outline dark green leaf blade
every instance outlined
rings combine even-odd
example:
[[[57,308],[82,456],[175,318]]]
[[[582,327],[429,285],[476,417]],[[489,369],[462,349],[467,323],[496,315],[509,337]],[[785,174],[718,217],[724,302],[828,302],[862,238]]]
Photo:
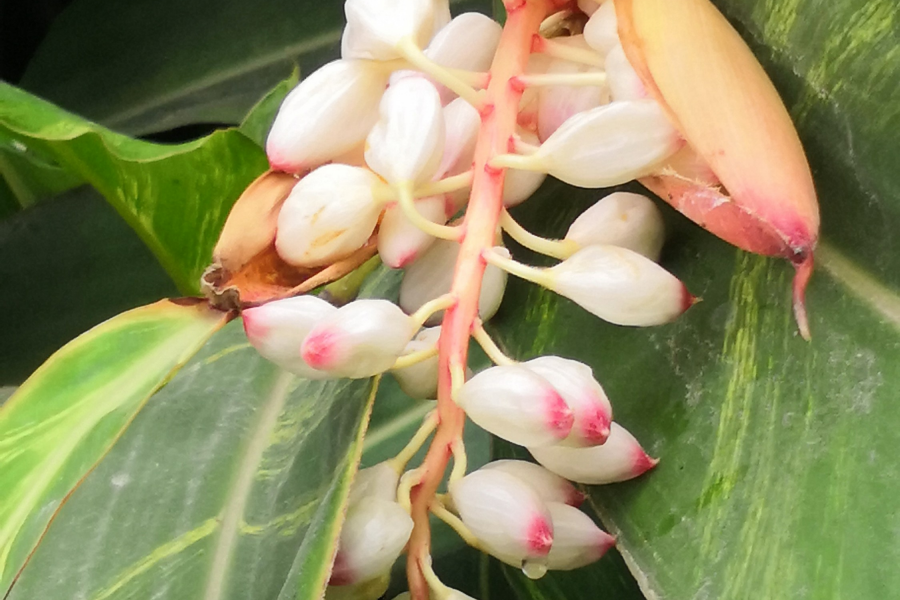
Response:
[[[71,491],[105,454],[150,395],[184,364],[212,333],[223,325],[228,316],[199,304],[183,305],[165,301],[125,313],[90,330],[57,352],[21,386],[0,410],[0,486],[4,491],[4,501],[0,507],[0,590],[5,592],[35,547],[57,509]]]

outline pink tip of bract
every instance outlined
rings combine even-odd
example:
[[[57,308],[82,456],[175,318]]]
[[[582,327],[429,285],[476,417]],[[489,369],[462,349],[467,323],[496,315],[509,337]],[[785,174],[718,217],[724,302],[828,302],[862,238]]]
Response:
[[[598,535],[597,548],[598,556],[602,556],[609,550],[615,546],[616,542],[616,538],[613,536],[601,530]]]
[[[326,370],[332,364],[335,358],[335,354],[337,342],[337,338],[332,332],[325,330],[314,334],[307,337],[302,346],[301,351],[301,357],[308,365],[315,369]]]
[[[611,419],[609,415],[598,406],[590,413],[583,416],[581,422],[581,433],[585,441],[592,445],[599,445],[604,443],[609,436]]]
[[[261,316],[258,312],[261,308],[251,308],[242,311],[242,319],[245,333],[251,344],[256,345],[268,334],[269,329],[260,317]]]
[[[573,487],[567,499],[566,500],[566,504],[576,508],[580,506],[584,501],[586,499],[586,495],[578,489]]]
[[[527,544],[530,552],[535,556],[543,556],[549,553],[553,542],[553,533],[552,526],[544,516],[540,515],[535,515],[529,525],[527,532]]]
[[[554,390],[548,390],[545,396],[547,425],[559,439],[563,439],[568,436],[571,431],[574,421],[574,414],[563,398]]]
[[[403,268],[411,264],[415,261],[419,254],[418,250],[412,250],[406,253],[405,253],[386,263],[389,268],[396,269]]]
[[[355,578],[353,577],[345,556],[339,549],[336,554],[332,569],[332,572],[329,581],[329,585],[338,586],[348,585],[355,582]]]
[[[686,311],[692,306],[697,303],[701,301],[701,298],[696,297],[688,291],[687,287],[682,284],[682,312]]]
[[[648,471],[653,468],[659,463],[659,459],[650,457],[642,448],[638,447],[634,449],[633,462],[633,475],[636,477]]]

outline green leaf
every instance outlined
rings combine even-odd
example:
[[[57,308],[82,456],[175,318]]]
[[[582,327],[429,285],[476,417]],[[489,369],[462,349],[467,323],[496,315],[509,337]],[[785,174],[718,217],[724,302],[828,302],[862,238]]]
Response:
[[[11,213],[34,204],[40,200],[55,196],[82,183],[80,178],[62,169],[46,157],[38,154],[3,132],[0,132],[0,177],[9,191],[9,203],[11,210],[6,212]]]
[[[264,149],[266,138],[280,106],[282,102],[292,88],[296,86],[299,80],[299,72],[296,68],[289,77],[279,83],[270,91],[252,108],[239,127],[240,131],[255,142]]]
[[[350,482],[360,458],[362,436],[371,406],[371,380],[310,382],[290,376],[261,358],[248,344],[238,321],[221,330],[145,407],[99,466],[90,474],[61,511],[14,588],[9,599],[84,597],[94,599],[139,598],[181,599],[274,598],[285,588],[289,598],[295,597],[300,583],[318,599],[330,566]],[[294,564],[299,580],[287,580]]]
[[[125,313],[90,330],[57,352],[17,390],[0,411],[0,487],[4,492],[4,500],[0,507],[0,591],[6,591],[37,544],[60,505],[71,491],[106,453],[150,395],[166,382],[225,320],[226,316],[203,305],[183,305],[165,301]]]
[[[28,148],[52,157],[58,164],[91,184],[105,197],[148,246],[184,294],[199,294],[199,277],[211,260],[211,253],[231,206],[247,185],[267,167],[267,160],[259,147],[238,130],[221,130],[197,141],[176,145],[154,144],[122,136],[77,117],[5,83],[0,83],[0,133],[11,135]]]

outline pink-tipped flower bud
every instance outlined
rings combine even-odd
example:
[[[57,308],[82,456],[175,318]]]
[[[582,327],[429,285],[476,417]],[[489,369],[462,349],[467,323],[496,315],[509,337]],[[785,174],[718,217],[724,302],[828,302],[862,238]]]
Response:
[[[438,355],[432,357],[412,365],[392,370],[391,372],[397,381],[402,391],[413,399],[432,399],[436,398],[438,383]],[[435,347],[438,343],[441,332],[441,326],[422,329],[405,347],[402,356],[425,350]]]
[[[585,497],[572,483],[556,474],[537,464],[521,460],[506,459],[489,462],[481,468],[482,470],[499,471],[512,475],[529,485],[538,493],[542,500],[548,503],[561,503],[573,506],[579,506],[583,501]]]
[[[538,132],[540,140],[545,140],[567,120],[574,115],[608,103],[610,97],[607,85],[574,86],[556,85],[541,86],[538,98]],[[562,75],[594,72],[599,73],[602,69],[561,59],[552,59],[549,64],[546,73],[551,74]],[[555,38],[556,42],[585,50],[594,51],[585,43],[583,35]]]
[[[435,0],[345,0],[344,7],[347,23],[343,33],[341,43],[341,55],[343,59],[352,58],[380,60],[380,61],[401,58],[402,54],[397,48],[402,40],[409,38],[420,48],[424,48],[432,36],[435,19]]]
[[[439,65],[449,68],[477,72],[485,72],[489,70],[502,32],[502,26],[492,19],[480,13],[468,12],[459,15],[451,20],[449,24],[437,33],[424,51],[426,56]],[[448,103],[456,95],[444,86],[439,84],[438,88],[443,103]]]
[[[615,545],[615,538],[598,527],[591,518],[576,508],[560,503],[547,503],[550,512],[554,529],[554,541],[547,559],[547,565],[550,570],[570,570],[582,567],[592,563],[599,559],[611,548]]]
[[[626,57],[622,44],[616,44],[609,52],[606,57],[605,67],[612,101],[618,102],[648,98],[646,87]]]
[[[339,309],[318,297],[305,295],[271,302],[242,311],[243,325],[249,341],[263,357],[290,372],[308,379],[322,379],[332,377],[329,373],[319,371],[309,366],[301,357],[300,349],[304,340],[316,324]]]
[[[513,565],[520,566],[525,560],[545,558],[549,554],[553,541],[552,518],[546,505],[530,486],[512,475],[500,471],[478,470],[452,483],[449,490],[455,507],[461,519],[490,553]]]
[[[329,164],[318,168],[299,181],[281,207],[278,218],[275,245],[279,255],[286,263],[301,267],[312,267],[326,265],[347,256],[364,245],[374,230],[383,206],[374,197],[373,190],[379,183],[378,177],[366,169],[337,164]]]
[[[658,325],[670,322],[688,309],[695,301],[682,282],[651,260],[633,251],[621,247],[596,245],[583,248],[561,263],[545,271],[549,275],[547,287],[573,301],[600,318],[619,325],[640,326]]]
[[[397,306],[385,300],[375,299],[364,299],[354,301],[342,307],[324,319],[310,331],[301,348],[301,355],[306,363],[319,370],[327,372],[337,377],[356,378],[372,377],[389,369],[415,333],[416,323]]]
[[[290,92],[282,103],[266,141],[266,152],[273,169],[296,173],[314,168],[350,151],[364,140],[378,119],[378,105],[386,85],[388,74],[386,69],[367,61],[338,60],[327,64],[312,73]]]
[[[672,126],[660,105],[652,100],[637,100],[628,102],[615,102],[574,115],[566,121],[529,157],[531,164],[565,182],[579,187],[596,188],[618,185],[650,173],[663,161],[678,150],[683,142],[677,130]]]
[[[456,400],[473,422],[494,435],[513,443],[525,446],[541,446],[557,443],[567,437],[571,431],[575,419],[572,411],[561,396],[547,380],[521,365],[503,365],[489,368],[476,375],[463,385]]]
[[[546,179],[547,174],[543,172],[522,170],[510,168],[506,170],[502,199],[505,207],[509,208],[520,204],[532,196]],[[537,134],[531,131],[520,128],[516,131],[520,139],[527,144],[536,146],[541,144]]]
[[[397,502],[397,489],[400,475],[397,471],[389,462],[385,461],[364,469],[358,470],[355,477],[349,494],[348,505],[352,506],[357,503],[371,498]]]
[[[595,245],[608,245],[624,247],[634,251],[654,261],[658,260],[664,240],[664,225],[661,213],[654,202],[645,196],[627,192],[616,192],[601,199],[581,214],[570,226],[564,239],[577,243],[579,247]]]
[[[620,44],[618,33],[618,26],[614,0],[606,0],[601,7],[590,15],[590,20],[584,25],[583,35],[587,45],[603,56],[607,56],[614,47]]]
[[[454,270],[459,252],[459,244],[453,241],[438,240],[417,260],[407,268],[399,290],[399,304],[407,313],[413,313],[426,303],[449,292],[451,288]],[[479,317],[484,321],[490,319],[497,311],[502,300],[508,276],[505,271],[488,265],[485,270],[479,300]],[[432,325],[440,323],[444,311],[439,311],[430,317],[426,323]],[[495,248],[494,252],[503,252],[506,256],[510,256],[505,248]]]
[[[395,269],[407,267],[411,264],[433,244],[435,238],[423,231],[409,220],[397,204],[386,208],[381,220],[377,241],[378,252],[383,264]],[[416,208],[425,219],[442,225],[447,221],[445,196],[434,196],[416,200]]]
[[[655,466],[659,460],[649,457],[639,443],[628,431],[614,422],[607,440],[603,445],[584,448],[573,448],[560,445],[528,448],[532,455],[541,465],[567,479],[580,483],[594,485],[624,481],[637,477]]]
[[[374,498],[370,498],[349,507],[346,519],[342,527],[330,581],[330,585],[349,585],[373,579],[386,573],[399,556],[407,542],[413,527],[413,522],[409,514],[396,502]]]
[[[366,161],[370,168],[390,183],[395,185],[404,183],[419,184],[427,182],[435,175],[440,164],[444,143],[444,120],[439,96],[433,85],[422,77],[409,77],[401,79],[389,87],[382,98],[379,111],[380,117],[367,138]]]
[[[590,367],[580,362],[555,356],[542,356],[521,364],[545,379],[553,386],[573,412],[574,422],[570,435],[559,443],[565,445],[579,447],[592,446],[604,443],[609,435],[609,429],[612,418],[612,407],[602,387],[594,378]]]

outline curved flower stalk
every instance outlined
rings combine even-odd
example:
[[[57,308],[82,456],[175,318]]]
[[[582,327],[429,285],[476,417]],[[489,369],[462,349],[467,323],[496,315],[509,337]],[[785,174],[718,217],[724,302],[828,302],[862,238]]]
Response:
[[[431,567],[430,515],[443,519],[469,544],[538,578],[549,569],[570,570],[600,559],[615,541],[577,508],[584,496],[571,482],[600,485],[637,477],[658,464],[625,428],[613,421],[613,405],[589,366],[561,356],[540,356],[521,363],[504,353],[483,326],[499,309],[509,274],[567,297],[601,319],[624,326],[654,326],[674,321],[696,301],[683,283],[657,263],[665,233],[660,213],[649,197],[621,192],[606,195],[573,222],[562,240],[541,239],[518,225],[505,208],[525,201],[548,174],[581,187],[613,186],[638,178],[715,232],[752,251],[793,254],[800,266],[798,316],[818,223],[811,187],[802,182],[805,163],[781,109],[770,109],[773,92],[759,81],[759,71],[707,0],[581,0],[585,35],[544,37],[572,14],[574,3],[555,0],[506,0],[508,19],[502,28],[481,15],[460,15],[451,21],[444,0],[347,0],[341,59],[307,78],[286,101],[269,136],[271,166],[303,176],[295,184],[281,176],[268,185],[279,198],[267,203],[266,227],[280,260],[298,269],[325,269],[376,245],[385,265],[404,270],[398,305],[382,300],[357,300],[336,308],[310,297],[269,302],[243,312],[248,339],[265,357],[304,377],[361,378],[389,371],[412,399],[436,399],[436,408],[396,458],[361,471],[354,484],[327,597],[366,597],[382,592],[392,563],[405,550],[410,595],[415,600],[467,597],[441,583]],[[462,433],[467,418],[496,436],[527,448],[538,463],[500,460],[469,473]],[[559,261],[543,269],[516,261],[501,243],[503,231],[525,247]],[[777,144],[783,167],[760,155],[760,132],[744,132],[751,120],[750,113]],[[495,365],[473,375],[467,367],[470,340],[475,339]],[[727,79],[737,67],[747,68],[753,90]],[[719,82],[714,101],[695,97],[709,79]],[[430,440],[422,465],[407,470],[407,462]],[[453,457],[447,494],[437,493]],[[337,118],[327,99],[334,97],[346,119]],[[698,56],[698,47],[718,49],[712,56]],[[264,236],[253,234],[252,248],[264,246]],[[676,23],[692,33],[671,33]]]

